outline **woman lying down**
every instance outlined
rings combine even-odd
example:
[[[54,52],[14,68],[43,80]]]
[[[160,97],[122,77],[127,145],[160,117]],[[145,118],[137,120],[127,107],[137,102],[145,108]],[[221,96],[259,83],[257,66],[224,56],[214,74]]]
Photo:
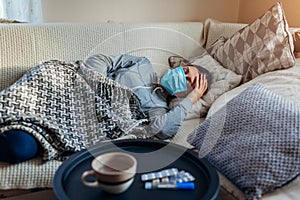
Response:
[[[100,54],[89,57],[86,61],[77,61],[73,63],[68,63],[60,61],[47,61],[30,70],[21,78],[11,86],[0,92],[0,162],[19,163],[40,155],[44,161],[53,159],[62,160],[74,152],[84,149],[101,141],[114,139],[133,134],[136,138],[144,138],[157,137],[161,139],[173,138],[193,104],[199,100],[207,90],[210,80],[208,72],[201,67],[192,65],[180,66],[169,69],[160,79],[154,71],[151,64],[147,58],[126,55],[110,56]],[[169,103],[176,98],[182,98],[180,102],[174,106],[169,108]]]

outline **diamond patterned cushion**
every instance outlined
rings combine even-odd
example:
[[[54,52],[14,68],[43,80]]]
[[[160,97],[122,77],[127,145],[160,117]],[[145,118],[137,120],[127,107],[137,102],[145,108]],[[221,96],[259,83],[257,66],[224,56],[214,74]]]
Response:
[[[288,68],[295,64],[295,59],[293,53],[293,39],[291,34],[288,29],[288,25],[281,4],[278,2],[261,17],[256,20],[233,35],[225,42],[223,37],[211,47],[209,53],[225,67],[243,76],[243,83],[248,81],[263,73],[279,69]]]
[[[243,191],[247,199],[259,199],[265,194],[285,185],[299,175],[300,169],[300,109],[298,105],[282,97],[267,89],[262,84],[258,83],[243,91],[241,94],[231,100],[223,107],[209,117],[201,124],[188,137],[188,142],[195,146],[199,151],[199,157],[205,157],[224,175]]]

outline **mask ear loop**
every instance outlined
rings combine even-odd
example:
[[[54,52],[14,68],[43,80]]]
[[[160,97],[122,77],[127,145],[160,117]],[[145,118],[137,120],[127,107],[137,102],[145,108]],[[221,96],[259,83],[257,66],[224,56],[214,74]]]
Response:
[[[180,70],[181,73],[184,78],[184,83],[185,91],[187,91],[187,86],[186,75],[182,66],[181,65],[179,66]]]

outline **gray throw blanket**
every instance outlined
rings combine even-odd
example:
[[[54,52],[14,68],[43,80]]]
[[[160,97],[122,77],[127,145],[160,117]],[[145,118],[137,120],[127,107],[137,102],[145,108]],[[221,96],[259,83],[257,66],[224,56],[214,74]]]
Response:
[[[26,131],[32,135],[40,142],[42,149],[42,160],[63,159],[71,153],[84,149],[101,141],[118,138],[133,132],[134,129],[139,127],[142,123],[147,121],[146,117],[141,111],[139,103],[137,99],[131,90],[115,82],[101,74],[85,67],[84,63],[80,61],[72,63],[68,63],[60,61],[48,61],[37,66],[28,72],[11,86],[0,92],[0,134],[9,130],[17,129]]]

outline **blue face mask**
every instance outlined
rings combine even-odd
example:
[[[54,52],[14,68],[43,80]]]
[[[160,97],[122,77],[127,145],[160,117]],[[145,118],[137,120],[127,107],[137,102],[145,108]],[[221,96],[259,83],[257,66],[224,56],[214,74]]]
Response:
[[[174,69],[170,69],[165,73],[161,79],[161,83],[164,88],[172,95],[173,95],[178,92],[182,92],[187,90],[185,73],[182,66],[181,66]]]

